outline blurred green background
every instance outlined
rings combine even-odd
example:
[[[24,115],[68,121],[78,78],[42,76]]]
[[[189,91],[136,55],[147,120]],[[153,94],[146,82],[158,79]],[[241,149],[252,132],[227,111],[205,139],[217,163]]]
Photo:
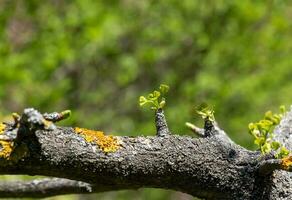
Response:
[[[278,111],[278,106],[282,104],[290,106],[292,97],[292,2],[280,0],[246,0],[242,1],[224,0],[108,0],[104,1],[88,0],[0,0],[0,109],[2,121],[12,112],[21,112],[26,107],[34,107],[43,112],[59,111],[69,109],[73,110],[73,116],[61,125],[85,127],[100,130],[117,135],[155,135],[153,113],[138,108],[138,97],[151,91],[163,82],[172,87],[167,97],[166,115],[170,128],[174,133],[184,135],[190,133],[184,125],[186,120],[201,125],[201,120],[194,115],[194,106],[203,101],[215,106],[215,116],[221,127],[238,143],[250,149],[254,148],[252,138],[247,132],[247,123],[260,119],[266,110]],[[126,191],[92,195],[59,197],[49,198],[54,200],[69,199],[154,199],[158,200],[171,199],[193,199],[180,193],[150,189],[135,191]],[[5,176],[4,180],[16,179],[15,177]]]

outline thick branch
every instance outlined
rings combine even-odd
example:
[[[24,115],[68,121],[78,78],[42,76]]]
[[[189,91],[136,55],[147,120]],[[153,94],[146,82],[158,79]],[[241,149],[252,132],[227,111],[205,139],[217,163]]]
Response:
[[[193,138],[185,136],[170,135],[162,112],[158,114],[157,125],[158,135],[150,137],[119,137],[111,138],[111,142],[117,140],[120,146],[113,151],[104,151],[105,147],[101,148],[92,136],[87,138],[76,132],[74,128],[59,127],[49,124],[36,111],[28,110],[22,118],[15,142],[16,146],[12,154],[8,157],[0,158],[0,174],[19,174],[42,175],[69,179],[88,183],[94,187],[93,191],[98,192],[125,189],[135,189],[143,187],[150,187],[176,190],[207,199],[251,199],[255,200],[266,199],[291,199],[292,193],[292,180],[290,175],[277,172],[271,175],[262,176],[259,172],[263,161],[259,152],[249,151],[233,143],[221,129],[214,123],[205,125],[206,138]],[[16,129],[7,128],[6,132],[15,132]],[[161,137],[165,130],[169,136]],[[13,140],[15,134],[8,137]],[[97,137],[104,137],[99,132]],[[94,131],[86,131],[94,135]]]
[[[71,128],[58,128],[53,131],[38,130],[35,134],[37,139],[32,138],[25,141],[29,149],[29,156],[8,167],[4,165],[0,166],[0,173],[5,174],[21,174],[42,175],[60,177],[87,182],[98,186],[100,191],[105,191],[129,188],[152,187],[170,189],[182,191],[199,197],[235,199],[239,197],[247,199],[252,193],[252,188],[255,178],[254,167],[256,164],[257,154],[244,149],[219,137],[193,139],[189,137],[174,136],[164,137],[139,137],[135,138],[125,137],[119,137],[122,146],[116,153],[104,153],[96,145],[87,142]],[[246,193],[246,188],[249,188],[250,194]]]

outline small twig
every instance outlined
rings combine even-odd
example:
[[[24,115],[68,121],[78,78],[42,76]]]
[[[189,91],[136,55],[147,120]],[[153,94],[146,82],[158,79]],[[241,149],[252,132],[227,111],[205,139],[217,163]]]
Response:
[[[57,112],[49,113],[44,113],[43,116],[46,120],[54,122],[57,122],[68,118],[69,116],[70,118],[71,112],[70,110],[66,110],[59,113]]]
[[[157,136],[163,136],[170,135],[170,132],[168,128],[166,120],[164,114],[163,110],[161,108],[157,110],[155,114],[155,120],[156,126]]]
[[[216,134],[217,132],[215,128],[215,124],[216,126],[215,122],[207,119],[205,120],[204,129],[204,134],[206,137],[211,136]]]
[[[46,120],[42,114],[38,111],[32,108],[28,108],[26,109],[25,109],[23,114],[20,119],[20,127],[23,126],[24,126],[29,129],[37,129],[39,128],[49,130],[55,130],[56,128],[56,126],[51,122]]]
[[[184,124],[194,133],[198,136],[201,137],[205,137],[204,130],[204,129],[198,127],[191,123],[187,122]]]
[[[90,184],[79,181],[70,180],[61,178],[47,178],[43,179],[30,181],[20,181],[4,182],[0,182],[0,197],[12,198],[21,197],[41,198],[53,196],[57,195],[70,194],[90,193],[94,190]]]

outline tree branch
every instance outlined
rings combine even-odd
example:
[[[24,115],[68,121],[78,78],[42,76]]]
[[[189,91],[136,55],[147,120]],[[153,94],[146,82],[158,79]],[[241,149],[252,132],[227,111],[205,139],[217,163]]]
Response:
[[[274,174],[268,175],[259,174],[263,161],[260,153],[247,150],[233,143],[227,135],[214,123],[205,125],[205,129],[208,133],[206,137],[198,138],[193,138],[186,136],[170,135],[166,123],[163,113],[159,114],[158,130],[167,130],[167,137],[161,137],[161,135],[144,137],[117,137],[104,135],[100,132],[80,128],[58,127],[50,123],[40,114],[35,110],[28,109],[24,111],[18,125],[12,124],[7,124],[2,135],[9,137],[9,141],[2,141],[2,151],[0,148],[0,174],[17,174],[40,175],[63,178],[85,182],[91,185],[93,192],[98,192],[125,189],[134,189],[146,187],[170,189],[184,192],[199,197],[209,199],[278,199],[283,197],[283,189],[286,198],[291,197],[292,193],[292,180],[289,174],[276,176]],[[8,147],[13,144],[10,152]],[[275,184],[278,188],[274,189]],[[4,149],[7,154],[3,153]]]
[[[48,178],[44,179],[29,181],[18,181],[4,182],[0,182],[0,197],[13,198],[29,197],[32,198],[41,198],[59,195],[69,194],[73,194],[88,193],[93,192],[94,188],[90,184],[79,181],[57,178]]]

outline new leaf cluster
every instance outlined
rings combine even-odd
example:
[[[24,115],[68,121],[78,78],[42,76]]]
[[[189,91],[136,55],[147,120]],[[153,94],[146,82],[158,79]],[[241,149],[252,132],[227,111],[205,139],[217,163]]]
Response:
[[[142,106],[149,104],[150,105],[152,110],[156,110],[161,109],[165,106],[166,102],[164,95],[169,91],[169,86],[165,84],[161,84],[159,88],[159,90],[155,90],[151,93],[146,96],[148,97],[143,96],[140,96],[139,99],[139,105]]]
[[[259,149],[263,155],[269,153],[273,150],[277,152],[275,155],[278,158],[283,158],[289,155],[290,152],[280,143],[274,139],[274,133],[273,133],[275,126],[279,124],[285,112],[285,107],[281,105],[280,110],[281,114],[274,114],[270,111],[266,112],[263,120],[253,123],[248,124],[249,132],[254,138],[254,142],[259,148]]]
[[[215,121],[214,112],[214,111],[213,107],[205,103],[204,103],[200,104],[200,105],[196,107],[196,111],[204,120],[211,121]]]

